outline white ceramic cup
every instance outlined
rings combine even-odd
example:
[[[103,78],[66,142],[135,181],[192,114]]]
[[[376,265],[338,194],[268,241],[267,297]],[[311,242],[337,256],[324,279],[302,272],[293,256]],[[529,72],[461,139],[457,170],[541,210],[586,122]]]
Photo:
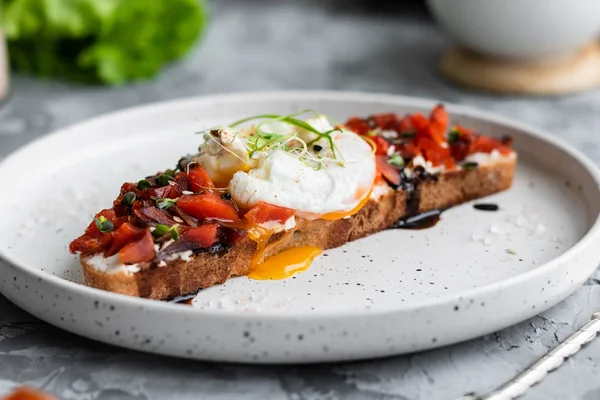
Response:
[[[600,0],[427,0],[429,8],[436,19],[455,41],[481,54],[506,59],[538,60],[565,57],[590,41],[594,40],[600,32]]]

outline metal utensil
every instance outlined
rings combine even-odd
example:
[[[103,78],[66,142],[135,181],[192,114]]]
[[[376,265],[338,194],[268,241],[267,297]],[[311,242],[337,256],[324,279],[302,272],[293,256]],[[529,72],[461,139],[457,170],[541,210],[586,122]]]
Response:
[[[506,383],[494,391],[486,395],[480,396],[473,394],[466,395],[456,400],[512,400],[522,395],[530,388],[544,379],[549,373],[563,364],[565,360],[575,354],[586,344],[595,338],[600,331],[600,311],[593,314],[589,321],[578,330],[564,340],[548,353],[510,381]]]

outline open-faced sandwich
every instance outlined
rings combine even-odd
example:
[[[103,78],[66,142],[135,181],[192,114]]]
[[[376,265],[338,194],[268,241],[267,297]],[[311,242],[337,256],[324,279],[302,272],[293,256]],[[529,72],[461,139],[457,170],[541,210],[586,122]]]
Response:
[[[410,217],[455,205],[509,188],[512,182],[517,157],[508,138],[492,138],[458,125],[451,125],[444,107],[438,104],[429,117],[419,114],[405,115],[383,114],[362,118],[355,117],[340,125],[332,125],[328,118],[311,112],[292,115],[262,115],[203,132],[199,153],[182,158],[174,168],[132,183],[124,183],[113,207],[99,212],[83,234],[69,245],[71,253],[79,253],[86,284],[101,289],[136,296],[165,300],[192,293],[241,274],[260,279],[280,279],[306,268],[320,252],[389,228],[402,226]]]

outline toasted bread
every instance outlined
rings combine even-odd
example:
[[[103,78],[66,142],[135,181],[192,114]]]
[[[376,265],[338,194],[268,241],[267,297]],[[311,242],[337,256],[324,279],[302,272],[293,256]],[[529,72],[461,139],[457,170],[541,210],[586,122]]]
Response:
[[[271,236],[262,256],[265,258],[288,249],[306,246],[315,246],[325,249],[334,248],[389,228],[403,217],[432,210],[441,210],[504,190],[511,186],[516,164],[516,157],[503,157],[488,165],[481,165],[474,169],[463,169],[442,173],[434,179],[423,180],[412,190],[402,189],[386,191],[379,199],[372,199],[356,214],[348,218],[336,220],[309,220],[298,218],[294,228]],[[138,265],[139,271],[133,273],[119,272],[108,272],[97,269],[89,262],[90,256],[81,255],[85,283],[90,286],[122,294],[153,299],[167,300],[224,282],[231,277],[246,275],[250,272],[253,257],[258,245],[251,239],[247,237],[225,251],[216,253],[198,252],[188,262],[177,258],[160,267],[153,263],[142,263]]]

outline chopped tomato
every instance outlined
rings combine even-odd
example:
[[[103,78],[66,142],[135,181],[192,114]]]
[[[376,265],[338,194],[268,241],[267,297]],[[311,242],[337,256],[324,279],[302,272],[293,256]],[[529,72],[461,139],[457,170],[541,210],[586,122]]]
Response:
[[[200,194],[190,195],[184,195],[178,199],[177,206],[193,217],[201,219],[215,219],[223,221],[237,222],[239,218],[237,211],[232,203],[223,199],[219,196],[209,191],[206,191]]]
[[[127,221],[127,216],[121,216],[117,217],[116,211],[113,209],[104,209],[95,215],[95,218],[105,217],[105,218],[113,223],[115,229],[119,227],[123,223]],[[93,220],[88,227],[84,233],[94,236],[101,233],[98,229],[96,225],[95,220]]]
[[[412,124],[410,116],[407,116],[403,117],[401,121],[400,120],[399,129],[400,133],[409,133],[413,132],[414,128],[413,124]]]
[[[375,154],[378,155],[387,155],[387,152],[390,146],[390,144],[383,137],[379,136],[374,136],[369,138],[374,142],[375,146]]]
[[[436,123],[443,127],[445,132],[449,125],[449,117],[443,105],[438,103],[433,109],[430,115],[430,123]]]
[[[121,188],[120,193],[116,200],[113,202],[113,206],[117,206],[121,205],[123,198],[126,193],[131,192],[135,194],[138,198],[140,195],[140,191],[137,187],[137,184],[131,183],[124,183]]]
[[[350,130],[360,135],[364,135],[368,134],[369,130],[369,127],[366,121],[360,118],[356,117],[352,117],[345,123],[345,127]]]
[[[505,146],[500,140],[494,138],[482,136],[476,138],[473,144],[471,152],[475,152],[490,153],[494,150],[498,150],[500,153],[505,155],[511,153],[512,151],[509,147]]]
[[[190,182],[190,188],[192,192],[197,192],[215,187],[214,183],[208,174],[205,169],[199,166],[192,166],[189,170],[188,175]]]
[[[3,398],[3,400],[57,400],[55,397],[34,388],[24,386],[16,389],[6,397]]]
[[[139,228],[128,222],[122,224],[119,228],[112,232],[113,239],[110,248],[105,252],[104,256],[107,257],[111,256],[115,254],[120,250],[127,244],[133,241],[139,240],[144,233],[143,229]]]
[[[451,169],[454,165],[450,152],[450,148],[444,147],[437,143],[432,139],[423,135],[419,135],[416,139],[416,145],[420,148],[424,158],[428,161],[430,161],[434,167],[437,166],[443,165]]]
[[[198,248],[205,248],[209,247],[214,244],[218,241],[218,232],[219,224],[209,224],[207,225],[203,225],[199,227],[189,229],[181,235],[180,240],[190,243],[194,244]]]
[[[275,221],[282,224],[295,214],[296,211],[292,209],[273,205],[262,201],[259,202],[245,214],[245,218],[253,224],[259,224],[271,221]]]
[[[89,236],[91,238],[101,237],[104,233],[100,231],[97,226],[95,220],[92,221],[88,226],[85,231],[85,235]],[[95,217],[96,218],[103,216],[108,220],[112,222],[116,217],[114,210],[110,209],[105,209],[96,214]]]
[[[381,114],[375,115],[370,118],[374,121],[377,127],[383,130],[390,130],[394,129],[398,120],[397,115],[392,113],[385,114]]]
[[[153,260],[156,254],[154,243],[150,230],[147,228],[142,237],[136,241],[127,244],[117,253],[120,261],[125,264],[133,264],[143,262],[149,262]]]
[[[470,144],[470,140],[466,140],[460,137],[459,139],[450,144],[450,148],[451,154],[454,160],[458,162],[462,161],[466,158],[469,153]]]
[[[448,128],[449,124],[449,118],[447,113],[443,105],[439,104],[433,110],[430,115],[429,132],[430,137],[438,144],[442,144],[446,142],[446,132]]]
[[[112,240],[112,235],[109,233],[104,233],[97,231],[98,233],[93,236],[87,233],[72,241],[69,246],[69,251],[73,254],[80,252],[86,254],[93,254],[103,252],[110,247]]]
[[[396,186],[400,184],[400,171],[388,162],[388,156],[379,156],[379,155],[375,157],[376,159],[376,164],[377,172],[387,181],[392,184]]]
[[[454,128],[455,129],[460,133],[461,137],[475,137],[476,135],[475,131],[471,129],[466,128],[460,125],[455,125]]]
[[[414,114],[410,115],[410,121],[412,125],[416,130],[418,132],[424,134],[428,134],[429,120],[419,113]]]
[[[458,138],[451,143],[449,143],[452,156],[456,162],[460,162],[464,160],[470,153],[474,152],[474,144],[478,136],[474,131],[463,127],[459,125],[456,125],[452,128],[459,133]]]
[[[403,143],[399,145],[396,145],[396,152],[400,153],[401,156],[405,159],[411,159],[415,157],[420,154],[420,149],[412,143]]]

